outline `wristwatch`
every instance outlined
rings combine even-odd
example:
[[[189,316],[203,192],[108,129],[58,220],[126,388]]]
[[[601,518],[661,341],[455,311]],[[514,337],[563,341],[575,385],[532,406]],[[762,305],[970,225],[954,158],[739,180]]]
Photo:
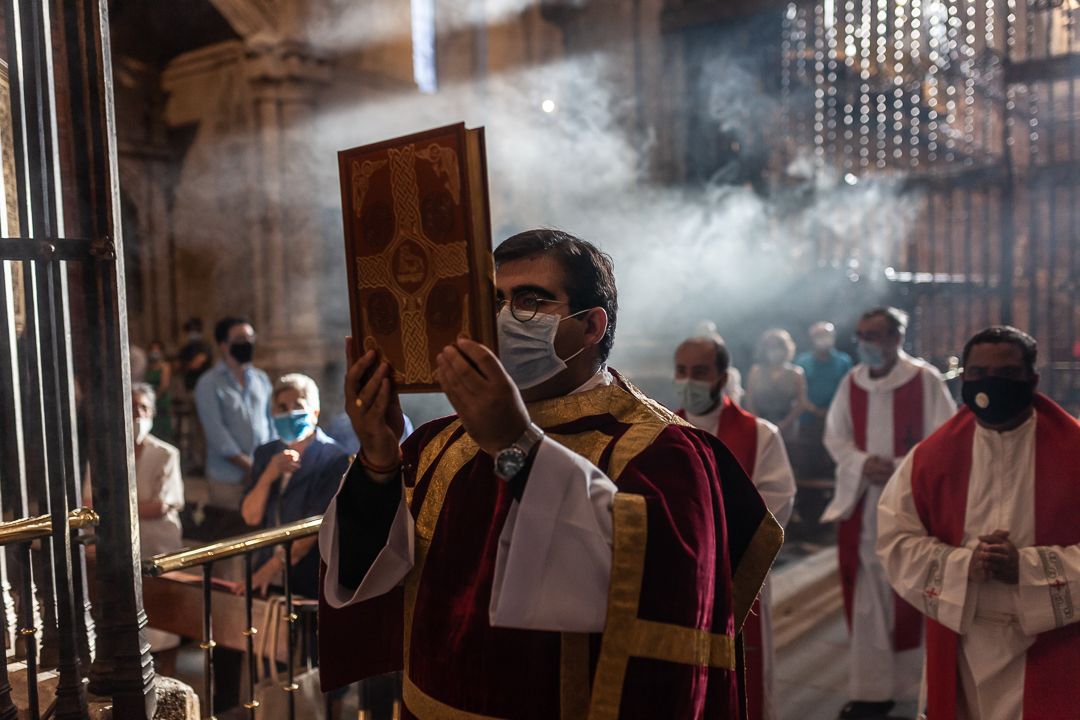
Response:
[[[501,479],[508,481],[518,474],[525,467],[530,454],[544,436],[544,431],[531,421],[521,437],[510,446],[501,450],[496,454],[494,472]]]

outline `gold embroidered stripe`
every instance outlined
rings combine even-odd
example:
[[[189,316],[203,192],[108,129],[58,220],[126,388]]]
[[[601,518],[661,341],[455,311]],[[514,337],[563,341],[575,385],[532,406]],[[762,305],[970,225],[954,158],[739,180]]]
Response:
[[[782,528],[772,515],[767,510],[747,549],[740,560],[734,574],[732,583],[733,611],[736,633],[741,632],[744,623],[783,542],[784,533]]]
[[[646,504],[643,496],[617,492],[613,507],[614,536],[611,581],[605,629],[601,643],[601,652],[593,682],[589,716],[589,720],[614,720],[618,717],[627,665],[635,647],[634,634],[644,569],[644,553],[647,539]]]
[[[411,681],[406,674],[403,679],[403,699],[408,710],[420,720],[499,720],[498,718],[460,710],[445,704],[426,694]]]
[[[589,698],[589,635],[581,633],[561,633],[560,670],[560,720],[585,720],[588,714]]]
[[[479,452],[479,448],[471,437],[466,434],[461,436],[446,449],[437,468],[430,481],[421,507],[416,520],[416,534],[427,541],[431,541],[449,487],[454,477]]]
[[[710,633],[704,630],[638,619],[635,625],[633,656],[690,665],[707,666],[730,670],[735,670],[735,639],[730,636]]]

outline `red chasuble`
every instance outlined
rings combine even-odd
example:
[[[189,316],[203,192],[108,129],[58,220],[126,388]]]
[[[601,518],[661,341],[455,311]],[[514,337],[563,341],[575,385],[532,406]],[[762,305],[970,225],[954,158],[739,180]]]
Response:
[[[928,534],[955,548],[963,545],[975,425],[975,415],[966,407],[916,448],[912,468],[912,493],[917,511]],[[1075,469],[1075,452],[1080,446],[1080,424],[1050,399],[1040,394],[1036,395],[1035,484],[1035,542],[1037,546],[1066,546],[1080,544],[1080,488]],[[1080,684],[1075,673],[1080,666],[1080,624],[1073,624],[1039,634],[1027,653],[1023,697],[1025,720],[1047,720],[1077,716],[1080,705]],[[927,616],[927,715],[930,720],[955,718],[960,687],[958,675],[959,635]]]
[[[744,678],[746,701],[746,716],[748,720],[761,720],[764,712],[764,662],[760,599],[756,599],[743,626]],[[758,439],[757,418],[732,402],[729,397],[723,397],[723,407],[715,434],[730,450],[748,476],[753,478],[756,464]],[[675,414],[685,419],[685,410],[680,410]]]
[[[782,533],[732,454],[709,434],[690,427],[622,381],[614,385],[529,405],[530,414],[549,436],[595,463],[618,485],[613,512],[613,563],[605,631],[592,635],[495,628],[487,622],[498,542],[512,500],[505,483],[494,476],[491,459],[481,452],[453,417],[427,424],[403,444],[406,495],[416,523],[415,565],[403,587],[376,599],[336,610],[320,605],[320,672],[324,691],[379,673],[404,669],[403,692],[408,718],[612,719],[619,718],[738,718],[743,711],[736,685],[735,638],[782,541]]]
[[[911,380],[893,391],[893,415],[894,457],[903,458],[924,436],[924,403],[922,369]],[[849,628],[852,620],[854,598],[859,562],[859,549],[865,500],[862,496],[849,518],[838,523],[838,555],[845,611]],[[916,648],[920,644],[922,619],[919,611],[894,593],[895,601],[893,636],[894,651],[901,651]],[[850,392],[850,407],[855,445],[860,451],[867,452],[868,393],[854,382],[853,377],[849,374]]]

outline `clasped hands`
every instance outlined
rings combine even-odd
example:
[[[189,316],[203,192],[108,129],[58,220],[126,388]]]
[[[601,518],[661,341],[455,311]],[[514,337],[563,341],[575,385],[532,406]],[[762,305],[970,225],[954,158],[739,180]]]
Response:
[[[496,356],[487,347],[467,339],[460,339],[442,350],[437,357],[436,377],[468,434],[486,454],[493,456],[520,438],[531,420],[519,391]],[[379,360],[372,349],[356,358],[350,342],[350,365],[345,382],[346,409],[361,445],[363,460],[370,466],[381,468],[396,468],[400,460],[399,440],[405,425],[398,395],[392,386],[391,369],[387,362]]]
[[[1019,556],[1017,548],[1009,539],[1009,531],[997,530],[990,534],[979,536],[979,544],[975,549],[969,568],[969,579],[974,582],[984,582],[990,580],[995,580],[1008,584],[1017,584],[1019,580]]]
[[[862,472],[863,476],[873,485],[884,486],[893,475],[895,468],[892,460],[871,454],[865,461],[863,465]]]

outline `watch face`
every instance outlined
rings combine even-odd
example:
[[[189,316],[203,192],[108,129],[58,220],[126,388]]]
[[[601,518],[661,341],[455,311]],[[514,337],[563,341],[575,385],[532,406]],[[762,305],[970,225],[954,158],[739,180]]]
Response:
[[[516,447],[513,447],[502,450],[498,454],[495,461],[495,471],[498,476],[504,479],[510,479],[519,472],[525,464],[527,457],[523,451]]]

